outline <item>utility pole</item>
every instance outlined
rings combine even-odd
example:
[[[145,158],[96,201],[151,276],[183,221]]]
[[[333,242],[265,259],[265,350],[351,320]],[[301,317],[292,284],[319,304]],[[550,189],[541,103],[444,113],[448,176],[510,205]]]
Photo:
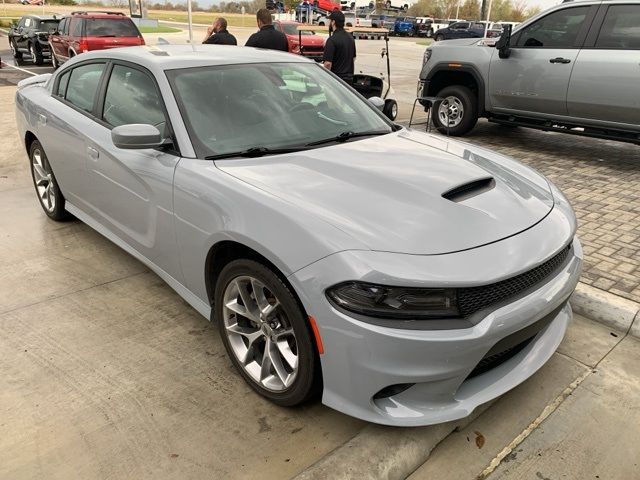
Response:
[[[481,0],[481,4],[480,19],[484,19],[485,18],[486,8],[486,0]]]

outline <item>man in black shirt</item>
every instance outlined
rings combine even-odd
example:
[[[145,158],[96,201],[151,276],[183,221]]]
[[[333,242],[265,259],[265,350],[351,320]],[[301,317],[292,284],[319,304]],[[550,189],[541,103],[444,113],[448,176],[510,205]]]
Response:
[[[266,49],[280,50],[286,52],[289,50],[288,43],[286,36],[272,25],[272,20],[271,13],[266,9],[259,9],[256,15],[257,23],[260,30],[250,36],[245,45],[249,47],[254,47]]]
[[[202,43],[207,44],[237,45],[237,41],[235,37],[227,31],[227,22],[225,18],[217,18],[212,25],[207,30],[207,35],[205,39]]]
[[[355,42],[352,35],[344,30],[345,18],[344,14],[340,10],[335,10],[329,15],[330,24],[329,29],[334,32],[325,43],[323,62],[325,67],[330,70],[342,79],[348,83],[352,83],[354,72],[354,60],[356,56],[356,49]]]

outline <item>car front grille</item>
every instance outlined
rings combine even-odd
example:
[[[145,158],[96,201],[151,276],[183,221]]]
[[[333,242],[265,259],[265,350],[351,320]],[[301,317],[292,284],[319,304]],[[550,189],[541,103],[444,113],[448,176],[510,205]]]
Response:
[[[460,311],[463,317],[467,317],[491,305],[498,303],[515,296],[536,285],[541,283],[559,269],[566,260],[572,245],[569,245],[553,257],[542,264],[526,272],[511,278],[489,285],[475,287],[463,288],[458,290],[458,302]]]

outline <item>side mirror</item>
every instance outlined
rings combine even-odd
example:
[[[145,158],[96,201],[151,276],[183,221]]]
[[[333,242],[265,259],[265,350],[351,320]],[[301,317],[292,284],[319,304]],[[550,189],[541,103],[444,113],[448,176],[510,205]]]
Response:
[[[160,131],[154,126],[146,124],[128,124],[116,127],[112,129],[111,134],[112,141],[117,148],[126,149],[141,149],[156,148],[162,146],[164,142]]]
[[[381,98],[377,96],[373,96],[373,97],[368,98],[369,103],[370,103],[377,109],[381,111],[383,110],[385,105],[385,101]]]
[[[510,57],[510,43],[512,26],[508,24],[505,24],[502,33],[499,39],[496,43],[494,47],[498,49],[499,58],[503,59]]]

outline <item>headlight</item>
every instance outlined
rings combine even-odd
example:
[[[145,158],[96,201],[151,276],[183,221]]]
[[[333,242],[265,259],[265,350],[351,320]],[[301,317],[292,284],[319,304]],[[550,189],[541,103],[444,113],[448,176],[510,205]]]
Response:
[[[423,65],[427,63],[431,57],[432,53],[432,52],[431,48],[427,48],[425,51],[423,58]]]
[[[330,301],[337,307],[362,315],[383,318],[414,319],[426,319],[456,317],[460,316],[457,299],[457,293],[455,289],[439,288],[411,288],[384,286],[361,282],[346,282],[328,289],[326,293]]]

